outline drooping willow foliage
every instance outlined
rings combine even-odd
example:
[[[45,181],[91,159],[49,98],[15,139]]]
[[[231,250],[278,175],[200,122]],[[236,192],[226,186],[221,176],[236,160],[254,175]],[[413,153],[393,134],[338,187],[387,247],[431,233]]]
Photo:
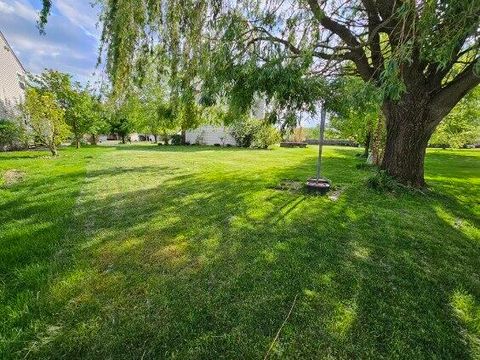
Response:
[[[141,79],[148,62],[154,61],[161,75],[169,78],[171,100],[187,103],[200,99],[202,104],[211,104],[220,98],[227,99],[232,109],[244,109],[252,104],[255,94],[260,94],[271,100],[272,104],[281,109],[308,109],[315,100],[328,97],[324,85],[332,76],[357,74],[364,80],[373,83],[383,91],[386,99],[399,99],[408,89],[412,77],[422,77],[429,92],[438,92],[453,80],[461,83],[463,78],[479,72],[478,56],[480,36],[479,28],[480,0],[356,0],[350,1],[318,0],[104,0],[99,3],[102,8],[101,22],[103,26],[101,41],[105,54],[106,68],[115,90],[120,91],[127,88],[132,79]],[[42,30],[51,6],[51,0],[44,0],[44,7],[39,19]],[[459,92],[464,93],[463,85],[459,83]]]

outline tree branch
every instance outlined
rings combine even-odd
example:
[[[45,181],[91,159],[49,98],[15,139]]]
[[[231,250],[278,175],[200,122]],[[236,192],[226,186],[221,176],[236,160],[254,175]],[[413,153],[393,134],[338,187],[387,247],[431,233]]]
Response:
[[[480,84],[480,75],[474,73],[475,68],[480,60],[480,58],[478,58],[471,63],[459,74],[450,82],[432,97],[432,106],[431,108],[434,113],[435,117],[442,118],[447,115],[456,104],[471,90],[476,86]]]
[[[380,41],[380,37],[378,29],[380,29],[382,22],[378,14],[377,9],[373,0],[361,0],[364,6],[369,20],[368,23],[368,27],[369,31],[368,36],[368,42],[370,43],[371,53],[372,62],[375,68],[375,73],[377,77],[383,72],[384,68],[384,58],[381,50]]]
[[[351,52],[351,59],[355,64],[360,75],[365,81],[369,81],[374,76],[374,71],[369,64],[366,54],[361,44],[355,35],[345,26],[335,21],[326,15],[320,7],[318,0],[308,0],[309,6],[315,17],[320,24],[336,35],[349,46],[353,49]]]

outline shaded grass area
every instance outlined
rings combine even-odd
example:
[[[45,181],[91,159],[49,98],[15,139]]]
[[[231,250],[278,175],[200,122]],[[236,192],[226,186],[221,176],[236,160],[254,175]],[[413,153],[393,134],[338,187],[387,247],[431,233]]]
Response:
[[[0,155],[0,172],[18,168],[26,174],[20,183],[0,189],[0,243],[1,329],[0,358],[206,358],[263,358],[295,299],[295,306],[271,353],[272,358],[474,358],[480,357],[480,243],[479,224],[480,154],[475,151],[431,151],[427,158],[426,173],[433,190],[426,195],[405,193],[383,194],[367,189],[364,184],[371,170],[357,170],[359,150],[328,147],[325,153],[325,175],[342,191],[338,200],[273,189],[283,178],[302,181],[314,174],[316,149],[276,149],[267,151],[187,147],[127,146],[63,150],[58,160],[25,153]]]

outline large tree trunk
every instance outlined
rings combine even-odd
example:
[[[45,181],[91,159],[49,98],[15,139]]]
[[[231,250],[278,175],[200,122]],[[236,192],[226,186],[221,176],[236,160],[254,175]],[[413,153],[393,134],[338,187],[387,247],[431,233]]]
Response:
[[[182,129],[181,132],[181,144],[184,145],[186,144],[186,130]]]
[[[420,98],[408,95],[396,103],[389,101],[385,102],[383,109],[386,119],[386,128],[387,132],[384,156],[381,167],[391,176],[404,185],[420,188],[425,186],[424,173],[424,162],[427,145],[430,138],[440,119],[433,119],[428,98]]]

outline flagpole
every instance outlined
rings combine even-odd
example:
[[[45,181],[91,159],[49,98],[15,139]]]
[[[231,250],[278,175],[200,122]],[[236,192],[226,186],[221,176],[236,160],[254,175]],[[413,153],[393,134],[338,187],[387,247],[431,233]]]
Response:
[[[321,170],[321,163],[323,146],[324,138],[325,123],[326,117],[326,109],[325,104],[326,103],[322,102],[321,115],[319,129],[319,147],[318,151],[317,168],[317,172],[316,176],[317,182],[320,180]]]

